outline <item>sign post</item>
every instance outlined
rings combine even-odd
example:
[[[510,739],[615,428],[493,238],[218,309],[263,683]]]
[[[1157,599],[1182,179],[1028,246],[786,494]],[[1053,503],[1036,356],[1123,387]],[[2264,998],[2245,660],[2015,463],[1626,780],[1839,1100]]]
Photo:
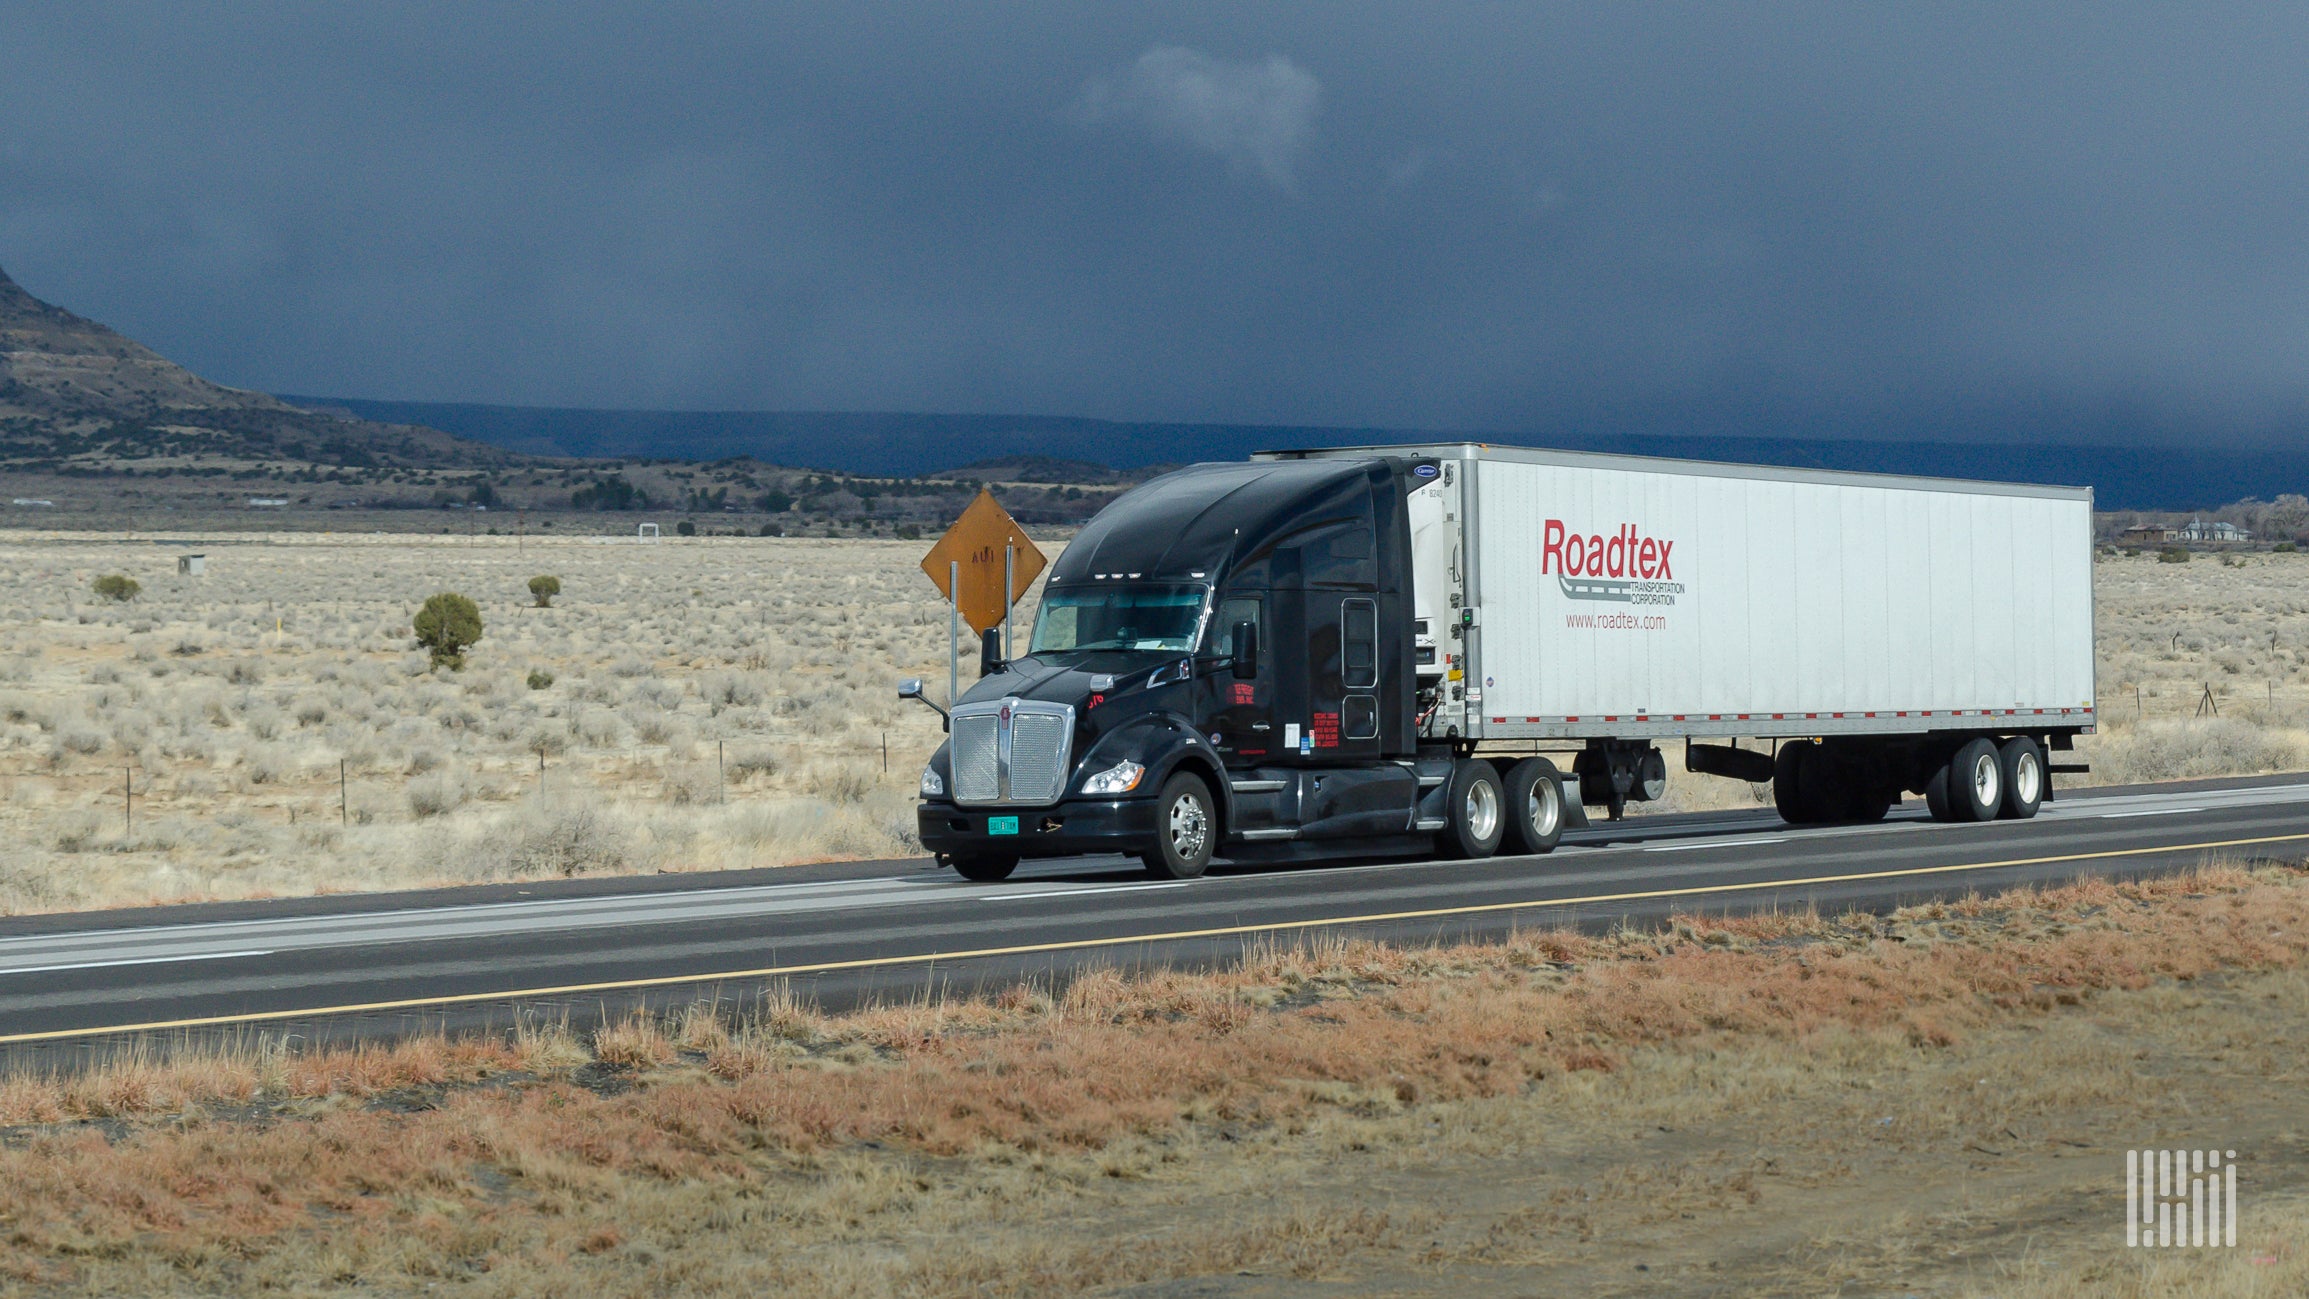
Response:
[[[1013,648],[1009,615],[1021,588],[1029,587],[1047,565],[1047,559],[989,492],[983,489],[924,558],[921,567],[950,603],[950,705],[958,693],[958,622],[966,622],[980,637],[999,624],[1004,628],[1003,653],[1007,660]]]

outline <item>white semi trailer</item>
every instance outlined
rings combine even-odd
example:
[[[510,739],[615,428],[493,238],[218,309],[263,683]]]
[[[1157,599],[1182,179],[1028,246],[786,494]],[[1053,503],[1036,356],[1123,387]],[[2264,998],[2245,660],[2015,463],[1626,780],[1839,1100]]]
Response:
[[[1211,857],[1312,857],[1435,849],[1457,856],[1549,851],[1581,808],[1660,798],[1669,774],[1659,743],[1682,739],[1687,770],[1772,784],[1779,812],[1793,824],[1879,819],[1904,792],[1922,793],[1935,816],[1954,821],[2034,816],[2060,766],[2048,758],[2095,725],[2090,490],[1776,468],[1440,443],[1264,452],[1248,463],[1195,465],[1133,488],[1093,519],[1053,566],[1027,653],[1005,664],[988,647],[982,681],[951,711],[952,738],[924,771],[918,821],[924,842],[972,878],[1001,878],[1020,857],[1117,850],[1141,854],[1159,875],[1195,875]]]

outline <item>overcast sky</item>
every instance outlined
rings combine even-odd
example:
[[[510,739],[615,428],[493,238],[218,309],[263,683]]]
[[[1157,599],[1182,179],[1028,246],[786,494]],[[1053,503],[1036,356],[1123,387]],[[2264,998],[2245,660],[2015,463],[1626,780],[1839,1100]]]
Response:
[[[2295,441],[2309,420],[2309,7],[2270,5],[1498,4],[898,5],[0,4],[0,266],[25,285],[231,385],[359,397],[634,407],[919,410],[1458,429]]]

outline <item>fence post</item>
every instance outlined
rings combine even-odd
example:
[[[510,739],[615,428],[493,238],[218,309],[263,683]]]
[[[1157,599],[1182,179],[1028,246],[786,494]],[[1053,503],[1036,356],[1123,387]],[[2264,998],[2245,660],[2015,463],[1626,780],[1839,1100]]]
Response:
[[[347,795],[347,761],[341,757],[340,762],[340,815],[341,827],[349,826],[349,811]]]

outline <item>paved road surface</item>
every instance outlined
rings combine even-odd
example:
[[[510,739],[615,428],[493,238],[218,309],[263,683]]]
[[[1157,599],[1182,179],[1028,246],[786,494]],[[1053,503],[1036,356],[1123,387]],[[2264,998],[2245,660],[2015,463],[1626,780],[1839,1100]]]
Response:
[[[416,1028],[502,1026],[527,1013],[582,1020],[709,995],[743,999],[778,981],[829,1008],[1069,973],[1087,964],[1205,963],[1238,957],[1248,942],[1327,929],[1414,942],[1501,933],[1513,928],[1654,921],[1668,913],[1804,906],[1869,908],[2088,874],[2131,876],[2180,869],[2214,857],[2309,858],[2309,777],[2069,793],[2032,822],[1937,826],[1912,802],[1879,826],[1793,829],[1766,811],[1643,818],[1571,833],[1555,855],[1480,861],[1234,868],[1221,865],[1196,882],[1150,882],[1120,857],[1028,865],[1002,885],[971,885],[920,860],[766,870],[18,918],[0,922],[0,1044],[19,1060],[142,1034],[292,1033],[306,1040],[401,1034]]]

